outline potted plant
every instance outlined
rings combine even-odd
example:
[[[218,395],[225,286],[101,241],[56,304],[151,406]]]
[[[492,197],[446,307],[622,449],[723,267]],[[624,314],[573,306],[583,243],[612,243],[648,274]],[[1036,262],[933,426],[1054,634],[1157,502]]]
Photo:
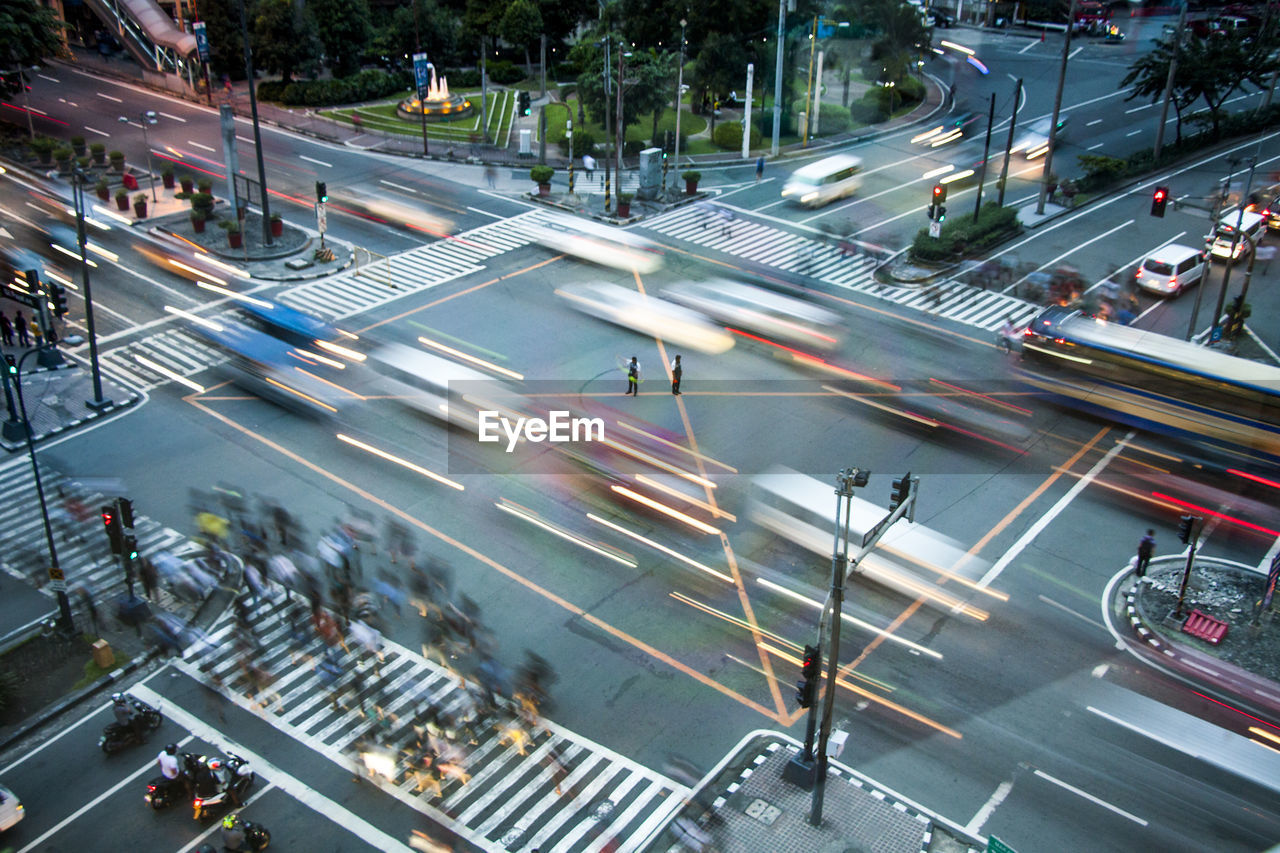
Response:
[[[242,247],[242,236],[239,224],[236,220],[228,220],[224,219],[219,221],[219,226],[223,228],[227,233],[229,246],[234,249]]]
[[[133,207],[137,218],[146,218],[147,214],[147,209],[148,197],[146,193],[140,193],[134,197]]]
[[[179,176],[179,182],[183,193],[192,194],[194,187],[194,177],[189,173],[184,172],[183,174]]]
[[[697,193],[697,185],[701,178],[701,173],[694,170],[687,170],[680,175],[684,179],[686,186],[686,194],[692,195]]]
[[[129,195],[127,190],[121,188],[115,193],[115,198],[119,211],[127,211],[129,204]]]
[[[84,157],[87,153],[86,139],[82,136],[76,135],[71,138],[71,146],[76,157]]]
[[[94,165],[106,165],[106,148],[105,144],[98,142],[90,143],[89,149]]]
[[[212,189],[212,181],[208,178],[200,178],[196,184],[198,191],[205,194],[210,194]]]
[[[190,212],[190,217],[194,232],[198,234],[205,232],[206,217],[203,211],[194,209]]]
[[[283,223],[282,218],[279,214],[273,213],[270,217],[270,229],[273,237],[281,237],[283,233]]]
[[[554,174],[554,168],[544,165],[538,165],[531,168],[530,173],[531,179],[538,185],[539,195],[544,197],[549,195],[551,180]]]
[[[617,216],[621,218],[625,218],[630,216],[630,206],[633,199],[633,194],[629,193],[619,193],[617,197]]]
[[[56,142],[50,138],[41,136],[34,139],[29,143],[29,147],[36,155],[41,165],[52,165],[52,155],[53,151],[56,146]]]
[[[111,168],[117,171],[124,171],[125,157],[124,153],[118,150],[112,150],[108,155],[110,160]]]
[[[162,172],[162,178],[163,184],[166,189],[173,189],[175,186],[175,174],[172,167],[166,166]]]
[[[96,192],[101,201],[108,201],[110,197],[109,184],[105,178],[100,178],[96,185]]]
[[[90,157],[86,156],[80,156],[76,158],[76,163],[81,171],[88,169],[90,165]]]
[[[73,150],[69,147],[62,146],[54,150],[53,156],[57,164],[58,170],[63,172],[70,171],[72,158],[74,154]]]
[[[201,212],[207,218],[211,214],[214,207],[214,199],[209,193],[194,193],[190,198],[191,206],[193,210]]]

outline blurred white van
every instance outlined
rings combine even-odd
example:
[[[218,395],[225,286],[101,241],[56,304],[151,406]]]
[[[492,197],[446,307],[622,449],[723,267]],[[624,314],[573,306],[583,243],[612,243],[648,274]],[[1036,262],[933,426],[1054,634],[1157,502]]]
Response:
[[[784,198],[791,198],[806,206],[820,206],[854,193],[861,187],[862,160],[853,155],[835,155],[802,167],[791,174],[785,183],[781,193]]]

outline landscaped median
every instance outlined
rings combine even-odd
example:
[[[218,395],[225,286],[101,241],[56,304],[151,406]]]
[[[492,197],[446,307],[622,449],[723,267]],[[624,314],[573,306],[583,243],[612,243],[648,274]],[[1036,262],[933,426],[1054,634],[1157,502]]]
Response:
[[[941,263],[955,260],[967,253],[982,253],[1021,231],[1021,226],[1017,218],[1017,208],[1000,206],[993,201],[982,206],[976,221],[971,214],[957,215],[942,222],[940,238],[931,237],[928,228],[919,231],[910,249],[910,256],[913,261],[928,263]]]
[[[482,120],[487,120],[490,138],[503,145],[508,144],[516,116],[516,90],[491,90],[486,101],[486,109],[482,118],[481,92],[459,92],[475,106],[472,115],[464,119],[450,122],[427,121],[428,138],[455,143],[467,143],[482,135]],[[397,108],[400,102],[414,95],[407,91],[392,99],[359,105],[317,110],[320,115],[373,131],[421,137],[422,129],[420,118],[407,120],[397,116]]]

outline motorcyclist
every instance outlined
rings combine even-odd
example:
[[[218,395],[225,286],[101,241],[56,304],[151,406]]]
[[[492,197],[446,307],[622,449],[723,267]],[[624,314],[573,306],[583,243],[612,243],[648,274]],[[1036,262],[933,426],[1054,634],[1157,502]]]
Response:
[[[166,745],[162,751],[157,755],[157,760],[161,773],[165,779],[171,782],[177,780],[180,775],[180,770],[176,744],[171,743]]]
[[[139,712],[123,693],[114,693],[111,698],[113,703],[113,713],[117,724],[125,731],[136,736],[140,735],[141,721]]]
[[[221,836],[223,845],[228,851],[239,851],[245,849],[245,829],[238,813],[233,812],[226,815],[222,822]]]

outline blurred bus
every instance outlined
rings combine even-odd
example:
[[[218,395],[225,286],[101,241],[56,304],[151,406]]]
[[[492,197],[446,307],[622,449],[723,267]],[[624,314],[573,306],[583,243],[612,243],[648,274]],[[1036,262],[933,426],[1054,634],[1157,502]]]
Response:
[[[489,409],[508,412],[520,406],[520,398],[499,380],[451,360],[404,344],[389,343],[369,353],[367,364],[376,375],[374,393],[394,400],[404,406],[448,424],[472,428],[478,425],[478,410]]]
[[[1280,368],[1244,359],[1159,334],[1097,320],[1065,307],[1052,307],[1039,314],[1027,328],[1022,347],[1025,375],[1030,383],[1059,402],[1147,430],[1202,442],[1274,464],[1280,463]]]
[[[979,620],[989,615],[960,597],[967,586],[976,592],[976,582],[986,571],[987,563],[967,553],[960,545],[922,525],[901,519],[885,534],[874,551],[861,561],[857,570],[863,577],[913,598],[921,598],[936,607],[956,610]],[[777,466],[753,478],[750,518],[761,528],[819,555],[831,557],[837,521],[834,485],[782,467]],[[887,509],[854,496],[849,514],[851,551],[857,551],[863,535],[887,516]]]
[[[663,257],[657,244],[629,231],[570,216],[551,214],[541,220],[524,226],[533,240],[547,248],[604,266],[647,274],[655,272],[662,267]]]
[[[344,345],[358,340],[356,335],[346,332],[315,316],[271,300],[247,296],[238,300],[237,307],[249,318],[249,323],[267,333],[293,344],[303,346],[319,346],[331,352],[335,349],[345,350]],[[363,360],[363,356],[347,351],[347,356],[353,360]]]
[[[806,301],[754,286],[726,280],[716,279],[704,282],[691,282],[674,285],[663,290],[662,297],[698,312],[725,326],[755,333],[771,341],[808,350],[832,351],[840,344],[840,318],[835,313]]]
[[[609,283],[571,284],[555,291],[557,295],[567,300],[578,310],[648,337],[661,338],[677,346],[708,354],[719,354],[731,349],[735,343],[732,336],[699,313],[667,300]]]
[[[345,406],[362,397],[344,386],[343,365],[331,357],[300,347],[233,320],[220,318],[189,323],[189,330],[227,358],[219,370],[236,384],[262,397],[298,412],[326,418],[335,415]]]

